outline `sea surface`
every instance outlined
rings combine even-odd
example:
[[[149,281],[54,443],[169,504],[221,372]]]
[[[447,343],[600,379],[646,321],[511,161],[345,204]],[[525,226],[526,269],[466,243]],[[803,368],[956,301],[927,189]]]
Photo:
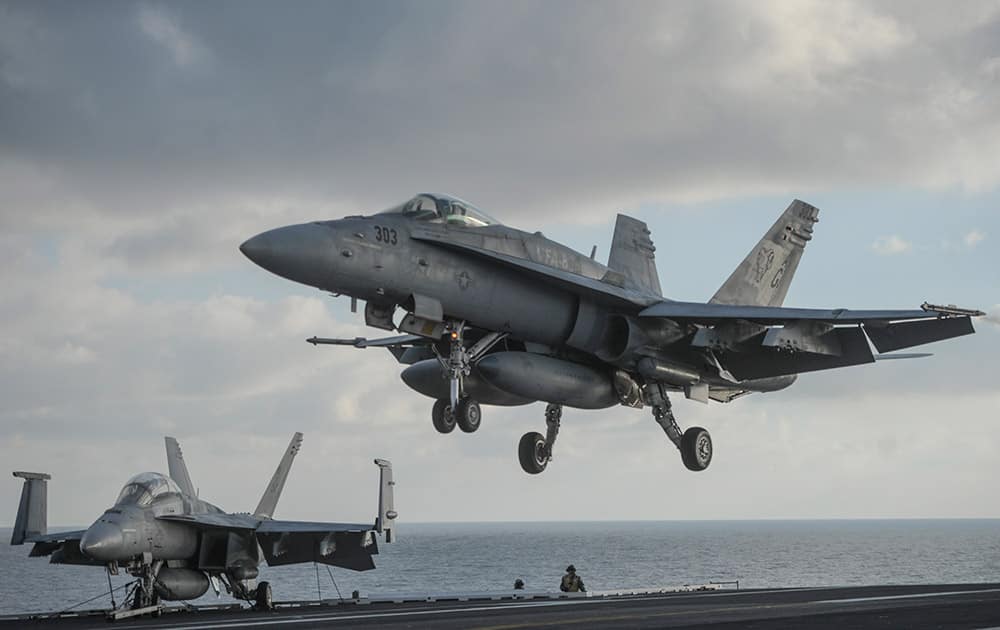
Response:
[[[381,545],[375,570],[361,573],[311,564],[271,569],[261,566],[261,578],[271,582],[275,600],[334,598],[357,590],[366,595],[427,592],[509,591],[516,577],[525,580],[528,590],[555,590],[567,564],[574,563],[590,591],[662,587],[738,580],[741,588],[891,584],[1000,582],[1000,519],[981,520],[843,520],[501,523],[401,524],[396,542]],[[29,558],[30,545],[8,546],[10,530],[0,528],[0,614],[62,610],[93,597],[82,609],[107,607],[110,603],[106,573],[101,568],[52,565],[44,558]],[[225,594],[218,601],[212,590],[196,603],[231,602]],[[116,588],[130,579],[123,575],[111,579]]]

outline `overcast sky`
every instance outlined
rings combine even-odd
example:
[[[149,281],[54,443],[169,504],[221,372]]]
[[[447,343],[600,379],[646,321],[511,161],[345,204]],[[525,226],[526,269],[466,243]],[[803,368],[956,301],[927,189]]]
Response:
[[[375,516],[376,456],[395,462],[400,521],[873,517],[1000,517],[1000,2],[474,2],[460,3],[0,2],[0,460],[5,468],[50,471],[49,522],[87,525],[112,502],[123,481],[140,470],[165,470],[162,436],[178,437],[201,495],[232,511],[252,509],[294,430],[306,436],[276,515],[301,519],[367,519]],[[709,471],[690,474],[647,410],[566,411],[554,461],[543,475],[527,476],[517,464],[516,443],[525,430],[543,430],[543,406],[486,409],[480,432],[439,436],[430,425],[430,401],[403,386],[396,362],[385,351],[312,348],[305,337],[373,335],[342,301],[274,277],[246,260],[236,248],[247,237],[277,225],[382,209],[423,190],[446,191],[470,200],[506,222],[606,256],[616,212],[625,211],[650,223],[665,293],[674,299],[707,300],[793,197],[821,207],[821,220],[785,303],[796,306],[916,308],[924,299],[985,309],[977,335],[929,347],[935,357],[803,376],[791,390],[707,406],[681,400],[674,406],[682,426],[702,425],[713,433],[716,453]],[[13,523],[21,483],[9,477],[0,487],[0,523]]]

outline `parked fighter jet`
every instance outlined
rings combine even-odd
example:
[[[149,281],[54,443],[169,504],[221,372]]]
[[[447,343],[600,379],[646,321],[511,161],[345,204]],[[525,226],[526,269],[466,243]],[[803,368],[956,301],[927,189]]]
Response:
[[[534,475],[547,468],[559,428],[562,406],[596,410],[620,404],[638,408],[650,405],[653,416],[679,450],[686,468],[703,471],[712,459],[712,442],[708,432],[697,426],[682,432],[675,421],[668,394],[677,391],[694,400],[728,402],[747,393],[778,391],[791,385],[799,373],[875,362],[869,341],[881,354],[975,332],[970,320],[983,312],[924,304],[920,310],[867,310],[786,308],[781,306],[818,217],[818,208],[795,199],[708,303],[677,302],[662,297],[650,232],[644,222],[619,214],[607,266],[539,234],[508,228],[467,202],[446,195],[422,194],[379,214],[281,227],[255,236],[240,246],[247,258],[279,276],[335,293],[366,301],[365,324],[408,334],[379,340],[311,338],[310,343],[388,348],[406,368],[400,376],[409,387],[436,400],[431,417],[438,432],[475,431],[481,423],[480,405],[522,405],[545,400],[546,436],[534,431],[523,436],[517,449],[523,470]],[[397,323],[393,315],[400,306],[406,312]]]
[[[140,473],[128,480],[114,504],[86,530],[47,534],[47,482],[51,477],[44,473],[14,472],[14,476],[25,479],[11,544],[35,543],[30,556],[51,556],[50,563],[105,566],[109,573],[117,575],[120,567],[139,579],[132,606],[140,609],[157,607],[159,600],[185,600],[201,597],[211,585],[219,592],[219,579],[234,598],[255,602],[259,608],[271,608],[271,587],[267,581],[256,583],[261,552],[270,566],[315,562],[361,571],[375,568],[371,556],[379,552],[373,532],[384,533],[386,542],[391,542],[396,515],[393,506],[393,481],[390,461],[375,459],[380,471],[378,515],[373,525],[364,524],[281,521],[272,518],[294,458],[301,446],[302,433],[295,434],[253,513],[227,513],[198,497],[176,439],[165,437],[169,476],[153,472]]]

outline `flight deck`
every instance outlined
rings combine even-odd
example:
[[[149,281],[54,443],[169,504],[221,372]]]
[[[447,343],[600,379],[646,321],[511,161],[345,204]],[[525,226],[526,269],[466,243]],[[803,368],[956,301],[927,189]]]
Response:
[[[1000,627],[1000,583],[746,590],[720,589],[714,586],[704,590],[670,592],[653,590],[571,594],[547,593],[456,595],[407,595],[323,601],[277,602],[273,611],[256,611],[235,605],[186,609],[182,607],[166,608],[158,618],[144,617],[118,620],[113,628],[178,628],[186,630],[236,628],[300,628],[323,627],[406,628],[420,627],[493,629],[582,627],[625,628],[696,627],[765,629],[799,627],[822,628],[979,628]],[[90,610],[72,617],[47,618],[41,615],[0,618],[0,628],[109,628],[105,613]]]

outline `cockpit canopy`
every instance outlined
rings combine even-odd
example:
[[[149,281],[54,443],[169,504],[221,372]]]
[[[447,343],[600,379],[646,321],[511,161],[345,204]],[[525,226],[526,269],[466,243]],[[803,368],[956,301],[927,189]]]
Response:
[[[424,221],[469,227],[481,227],[491,225],[499,225],[499,222],[469,203],[458,198],[442,194],[421,193],[404,203],[384,211],[378,214],[401,214],[419,221]]]
[[[169,493],[181,494],[181,490],[173,480],[163,474],[152,472],[145,472],[134,476],[126,484],[121,491],[114,505],[132,505],[145,506],[151,504],[156,497]]]

